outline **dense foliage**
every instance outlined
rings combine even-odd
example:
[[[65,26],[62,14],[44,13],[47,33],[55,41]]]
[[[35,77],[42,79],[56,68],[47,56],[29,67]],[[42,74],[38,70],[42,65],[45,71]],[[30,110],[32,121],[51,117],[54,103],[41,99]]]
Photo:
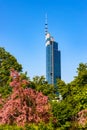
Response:
[[[35,76],[34,78],[33,76],[33,81],[31,82],[30,87],[33,88],[38,91],[43,93],[44,95],[49,96],[47,97],[51,100],[55,98],[54,97],[57,95],[55,94],[58,90],[56,86],[56,88],[52,85],[48,84],[48,82],[46,81],[44,76]]]
[[[19,72],[22,71],[22,67],[21,64],[19,64],[14,56],[13,56],[3,48],[0,47],[0,95],[1,93],[3,97],[4,97],[8,96],[11,91],[11,88],[9,87],[10,77],[9,79],[10,73],[10,69],[13,68]]]
[[[62,101],[57,103],[58,102],[53,103],[52,101],[53,113],[55,117],[56,117],[58,121],[57,125],[61,127],[67,128],[76,127],[73,129],[77,129],[77,127],[83,127],[85,126],[86,128],[87,118],[87,64],[83,64],[81,63],[77,69],[78,71],[77,70],[77,75],[74,80],[70,83],[66,84],[65,83],[64,81],[58,80],[58,90],[61,94],[63,99]]]
[[[16,130],[78,130],[87,129],[87,64],[80,63],[77,69],[77,76],[75,76],[73,81],[67,84],[63,81],[58,79],[56,87],[52,85],[48,84],[44,77],[45,76],[35,76],[31,82],[27,76],[27,73],[19,73],[17,72],[21,72],[22,68],[20,64],[17,61],[10,53],[6,52],[4,48],[0,48],[0,125],[1,123],[0,128],[2,130],[10,129]],[[62,99],[58,98],[58,93],[61,95]]]

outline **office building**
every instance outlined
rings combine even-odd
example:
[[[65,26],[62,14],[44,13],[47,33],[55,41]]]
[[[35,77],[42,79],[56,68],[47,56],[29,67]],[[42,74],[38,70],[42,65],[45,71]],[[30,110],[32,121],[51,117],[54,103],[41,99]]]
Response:
[[[58,78],[61,79],[61,54],[58,48],[58,43],[54,41],[54,38],[48,33],[47,28],[46,26],[45,30],[46,28],[46,34],[45,35],[46,41],[45,45],[46,43],[46,80],[47,80],[49,84],[51,84],[55,85],[56,83],[56,81]],[[47,27],[47,24],[46,25]]]

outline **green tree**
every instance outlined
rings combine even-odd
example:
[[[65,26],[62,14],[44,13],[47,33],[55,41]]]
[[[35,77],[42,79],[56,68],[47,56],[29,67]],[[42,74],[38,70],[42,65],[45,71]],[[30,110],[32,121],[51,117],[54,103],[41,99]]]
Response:
[[[76,76],[74,81],[76,85],[77,84],[80,86],[85,86],[83,85],[87,84],[87,64],[85,63],[86,64],[80,63],[78,68],[77,69],[77,76]]]
[[[22,71],[22,65],[18,63],[15,57],[13,56],[3,48],[0,47],[0,94],[1,92],[3,96],[5,96],[7,92],[7,94],[12,90],[9,88],[9,84],[10,78],[9,77],[10,73],[10,69],[13,68],[19,72]]]
[[[58,86],[58,90],[60,94],[61,94],[63,99],[61,100],[63,101],[56,102],[52,102],[52,107],[53,115],[57,118],[58,122],[58,126],[64,127],[67,128],[67,124],[66,126],[67,123],[70,128],[73,123],[71,122],[75,122],[75,120],[79,111],[83,110],[87,108],[87,64],[85,64],[81,63],[77,69],[77,76],[75,76],[74,80],[71,82],[67,84],[65,84],[65,82],[61,80],[58,80],[57,84]]]
[[[50,100],[54,98],[55,98],[55,89],[53,85],[48,84],[48,83],[45,78],[44,76],[36,76],[34,77],[33,78],[33,79],[30,84],[30,87],[37,90],[38,91],[43,93],[44,95],[48,96]]]

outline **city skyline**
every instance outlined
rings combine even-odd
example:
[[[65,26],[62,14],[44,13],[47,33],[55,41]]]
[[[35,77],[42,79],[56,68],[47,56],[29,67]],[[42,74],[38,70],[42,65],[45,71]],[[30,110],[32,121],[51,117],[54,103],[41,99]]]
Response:
[[[15,56],[19,63],[21,63],[23,67],[23,71],[27,71],[28,72],[28,76],[31,78],[37,75],[45,75],[46,77],[46,67],[45,60],[46,62],[45,47],[45,36],[44,32],[45,16],[46,12],[48,15],[48,25],[49,31],[59,44],[59,51],[60,49],[62,53],[61,56],[61,79],[65,81],[65,82],[69,82],[73,80],[73,78],[76,74],[76,69],[78,66],[80,62],[87,63],[87,1],[85,0],[84,1],[80,0],[70,0],[72,1],[66,0],[54,0],[50,1],[50,0],[12,0],[0,0],[0,47],[4,47],[8,52]]]

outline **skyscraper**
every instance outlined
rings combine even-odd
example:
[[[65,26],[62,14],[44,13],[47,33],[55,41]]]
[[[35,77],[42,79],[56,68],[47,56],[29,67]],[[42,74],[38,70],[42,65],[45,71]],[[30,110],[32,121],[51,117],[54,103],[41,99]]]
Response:
[[[58,49],[58,43],[54,41],[53,37],[51,37],[51,36],[48,32],[46,35],[46,78],[49,84],[55,84],[56,83],[56,79],[58,78],[61,79],[61,58],[60,51]]]
[[[53,37],[48,33],[47,23],[46,21],[45,28],[46,34],[45,35],[46,41],[45,45],[46,43],[46,78],[49,84],[54,84],[55,86],[56,82],[56,79],[59,79],[57,78],[61,79],[61,55],[59,50],[58,49],[58,43],[54,41]]]

